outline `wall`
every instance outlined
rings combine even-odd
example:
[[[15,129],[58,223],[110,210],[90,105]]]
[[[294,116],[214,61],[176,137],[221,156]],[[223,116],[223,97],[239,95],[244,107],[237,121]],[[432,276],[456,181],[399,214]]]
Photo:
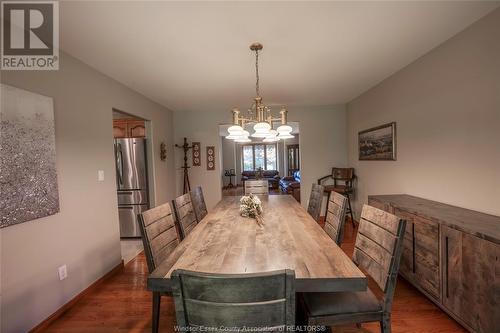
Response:
[[[188,143],[197,142],[201,142],[201,166],[192,167],[192,160],[191,149],[188,154],[189,175],[191,187],[202,186],[207,207],[210,211],[221,198],[222,188],[222,160],[221,156],[222,142],[219,133],[219,124],[230,120],[230,113],[225,111],[218,112],[214,111],[195,112],[187,111],[174,112],[174,133],[175,143],[182,145],[184,136],[188,138]],[[184,155],[182,149],[175,147],[175,162],[176,194],[179,195],[183,193],[183,172],[182,168]],[[215,146],[216,159],[215,170],[208,171],[206,161],[206,146]]]
[[[121,262],[112,135],[112,108],[116,108],[152,121],[153,143],[154,151],[158,153],[161,140],[169,146],[167,162],[160,161],[158,156],[153,156],[156,203],[162,203],[174,197],[172,113],[168,110],[96,71],[71,56],[61,53],[60,71],[2,71],[1,82],[54,98],[55,113],[57,165],[60,202],[60,213],[52,216],[1,229],[1,309],[2,325],[0,330],[5,333],[26,332],[43,320],[81,291]],[[68,267],[68,279],[61,281],[57,278],[57,268],[64,264]],[[97,182],[97,170],[105,170],[105,182]]]
[[[500,215],[500,60],[500,8],[490,14],[348,104],[348,128],[349,162],[356,170],[358,178],[355,205],[359,215],[361,205],[367,202],[367,194],[406,193],[483,212]],[[358,131],[393,121],[397,121],[397,161],[357,161],[357,135]]]
[[[301,174],[301,202],[304,207],[308,207],[307,206],[312,184],[317,182],[318,178],[330,174],[332,166],[338,166],[342,167],[347,166],[346,121],[346,110],[344,105],[337,105],[335,106],[307,107],[289,107],[289,120],[299,122],[300,130],[299,142],[300,146]],[[326,200],[326,195],[323,205],[325,206]],[[321,215],[324,215],[324,207]]]
[[[330,173],[332,166],[347,166],[346,131],[346,112],[344,104],[335,106],[305,107],[289,107],[289,120],[299,122],[300,132],[302,182],[301,199],[303,205],[307,206],[312,183],[316,183],[318,178]],[[213,207],[221,198],[222,178],[221,157],[222,139],[219,135],[218,124],[231,122],[230,111],[212,111],[198,112],[180,111],[174,113],[174,128],[176,143],[182,143],[183,137],[187,135],[189,142],[200,141],[202,145],[202,166],[190,168],[191,185],[202,185],[209,208]],[[216,166],[216,171],[206,171],[205,145],[215,145],[218,162]],[[183,165],[181,150],[176,149],[177,193],[182,194],[182,171],[178,168]],[[190,166],[192,161],[191,156],[187,157]]]
[[[237,155],[236,147],[240,147],[232,140],[226,139],[223,137],[221,137],[222,153],[221,152],[222,164],[221,172],[222,182],[223,186],[227,186],[229,182],[229,177],[224,176],[224,170],[234,169],[237,176],[236,177],[232,177],[232,181],[233,185],[238,184],[238,176],[237,167],[241,164],[237,159],[236,155]]]

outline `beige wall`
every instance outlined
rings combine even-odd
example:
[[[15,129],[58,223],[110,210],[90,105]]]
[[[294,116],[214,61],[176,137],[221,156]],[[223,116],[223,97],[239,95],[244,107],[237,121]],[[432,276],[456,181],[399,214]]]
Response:
[[[60,213],[52,216],[1,229],[1,302],[2,332],[9,333],[25,332],[47,317],[78,293],[119,263],[121,259],[119,237],[112,130],[112,108],[116,108],[152,121],[153,145],[154,152],[159,152],[160,141],[164,141],[169,148],[166,163],[154,155],[155,203],[162,203],[174,197],[172,115],[170,111],[94,70],[76,59],[61,53],[60,71],[18,71],[2,72],[1,82],[54,98],[56,134],[57,166],[60,202]],[[68,278],[62,281],[58,280],[57,267],[67,264]],[[105,170],[105,182],[97,182],[97,170]]]
[[[174,112],[174,131],[175,143],[182,145],[184,136],[188,138],[188,143],[197,142],[201,142],[201,166],[193,167],[191,151],[189,151],[188,156],[189,173],[191,188],[198,186],[202,186],[206,203],[209,210],[221,199],[222,183],[222,160],[221,155],[222,143],[219,134],[219,124],[224,122],[230,113],[220,112],[195,112],[183,111],[181,112]],[[183,186],[183,173],[182,168],[184,155],[182,149],[175,148],[175,163],[176,191],[177,195],[182,194]],[[215,170],[207,171],[206,154],[206,146],[215,146],[216,159]]]
[[[358,175],[356,206],[358,213],[362,204],[367,202],[367,194],[406,193],[500,216],[500,8],[493,12],[418,60],[395,74],[348,104],[348,127],[349,161]],[[357,135],[358,131],[393,121],[397,122],[397,161],[357,161]]]
[[[338,166],[342,167],[347,165],[346,123],[346,110],[344,105],[338,105],[334,106],[310,107],[289,107],[289,120],[299,122],[300,130],[299,142],[300,146],[301,170],[301,202],[304,207],[307,207],[312,184],[317,182],[318,178],[331,173],[332,166]],[[323,206],[321,215],[325,214]]]
[[[236,174],[236,168],[238,164],[236,160],[236,156],[235,143],[233,140],[228,140],[221,137],[221,141],[222,153],[221,152],[222,164],[221,172],[222,182],[223,186],[227,186],[229,182],[229,177],[224,177],[224,170],[234,169]],[[235,185],[237,177],[233,177],[232,180],[233,185]]]

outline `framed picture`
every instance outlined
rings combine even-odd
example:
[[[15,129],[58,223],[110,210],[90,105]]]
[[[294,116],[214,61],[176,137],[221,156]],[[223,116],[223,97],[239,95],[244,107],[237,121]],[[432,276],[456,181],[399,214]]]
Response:
[[[358,132],[358,140],[359,160],[396,160],[396,125],[395,121],[390,123]]]
[[[192,145],[192,162],[193,166],[201,166],[201,147],[200,142],[193,142]]]
[[[213,146],[208,146],[206,147],[207,159],[207,170],[215,170],[215,147]]]
[[[1,83],[0,134],[0,141],[2,146],[0,150],[0,228],[52,215],[59,212],[59,197],[56,166],[56,156],[54,110],[52,98],[41,95],[7,85]]]

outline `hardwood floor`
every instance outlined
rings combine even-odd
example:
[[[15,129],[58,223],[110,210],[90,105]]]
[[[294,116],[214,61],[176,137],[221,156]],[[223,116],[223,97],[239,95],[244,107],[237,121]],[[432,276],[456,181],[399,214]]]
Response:
[[[95,291],[89,294],[49,326],[44,332],[67,333],[78,333],[83,332],[94,333],[151,332],[151,294],[145,290],[147,271],[145,258],[142,253],[126,265],[123,271],[100,285]],[[453,333],[466,332],[463,328],[404,280],[399,278],[394,299],[392,325],[394,333]],[[163,296],[161,309],[160,332],[174,332],[175,315],[172,298]],[[347,333],[361,332],[368,333],[380,332],[378,323],[364,324],[360,330],[353,325],[332,328],[332,332]],[[353,250],[356,230],[352,227],[352,223],[346,223],[345,239],[342,247],[344,251],[350,255]],[[374,282],[370,281],[370,289],[378,291]]]

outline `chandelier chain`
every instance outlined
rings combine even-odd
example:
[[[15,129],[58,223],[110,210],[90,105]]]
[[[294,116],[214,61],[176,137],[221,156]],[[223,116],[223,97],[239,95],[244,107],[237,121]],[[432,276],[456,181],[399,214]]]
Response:
[[[259,97],[260,95],[259,78],[259,71],[258,62],[259,52],[260,51],[256,50],[256,60],[255,64],[256,72],[256,96]]]

